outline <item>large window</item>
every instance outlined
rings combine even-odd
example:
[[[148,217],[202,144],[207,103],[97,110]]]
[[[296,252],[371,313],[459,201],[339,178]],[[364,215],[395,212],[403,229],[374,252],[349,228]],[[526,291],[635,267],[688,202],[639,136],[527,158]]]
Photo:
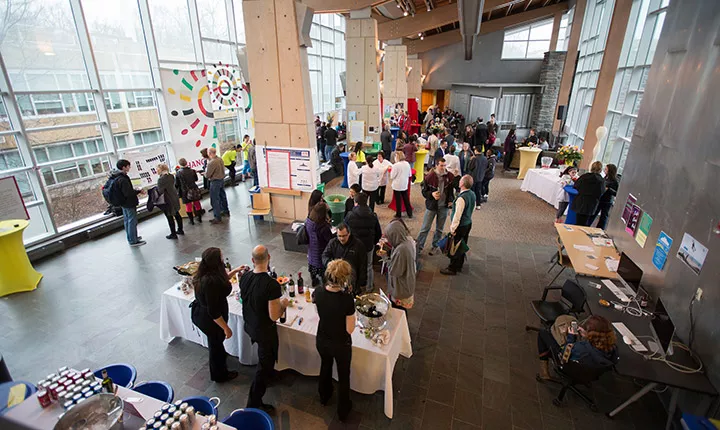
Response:
[[[237,52],[244,42],[241,0],[7,0],[0,12],[0,51],[7,73],[0,73],[0,178],[14,176],[32,219],[23,237],[29,244],[102,218],[106,207],[100,189],[117,160],[126,151],[153,145],[168,145],[169,131],[163,125],[162,94],[156,72],[159,67],[200,68],[218,62],[238,64]],[[237,143],[242,134],[236,112],[215,112],[221,145]],[[339,54],[328,57],[335,61]]]
[[[308,49],[308,58],[314,113],[324,118],[325,113],[345,108],[345,97],[342,87],[340,76],[345,70],[345,18],[338,14],[314,14],[310,33],[313,47]]]
[[[609,131],[605,139],[601,143],[601,162],[616,164],[622,172],[630,145],[637,117],[651,65],[665,18],[668,1],[650,0],[634,0],[632,8],[630,18],[614,83],[605,124]]]
[[[518,27],[511,28],[505,30],[502,54],[501,59],[544,59],[544,53],[549,50],[553,24],[553,19],[549,19]]]
[[[514,122],[517,128],[528,128],[530,123],[530,117],[534,100],[534,94],[506,94],[504,93],[499,102],[498,117],[504,122]]]

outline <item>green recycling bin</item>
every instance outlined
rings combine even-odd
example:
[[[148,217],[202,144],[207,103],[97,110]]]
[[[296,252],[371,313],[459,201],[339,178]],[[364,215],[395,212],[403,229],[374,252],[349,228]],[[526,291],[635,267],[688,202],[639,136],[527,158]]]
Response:
[[[336,226],[342,222],[344,218],[345,203],[347,196],[336,194],[332,194],[334,195],[329,195],[324,198],[330,209],[332,213],[332,220],[331,222],[333,226]]]

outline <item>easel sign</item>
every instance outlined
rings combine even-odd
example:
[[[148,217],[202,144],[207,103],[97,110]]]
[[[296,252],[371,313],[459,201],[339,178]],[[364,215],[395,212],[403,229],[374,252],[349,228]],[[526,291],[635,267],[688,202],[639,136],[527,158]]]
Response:
[[[15,176],[8,176],[10,177],[0,178],[0,221],[21,219],[24,220],[31,220],[20,191]]]
[[[348,125],[348,141],[351,146],[358,142],[363,142],[365,139],[365,122],[360,120],[350,121]]]

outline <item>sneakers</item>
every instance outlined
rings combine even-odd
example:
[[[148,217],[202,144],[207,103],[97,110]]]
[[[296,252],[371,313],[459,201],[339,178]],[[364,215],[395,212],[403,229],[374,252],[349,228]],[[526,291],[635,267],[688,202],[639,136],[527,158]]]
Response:
[[[138,247],[146,244],[147,242],[142,240],[138,240],[138,242],[129,245],[132,247]]]
[[[221,216],[226,216],[230,217],[230,212],[228,211],[223,211],[222,213],[221,211]]]
[[[439,247],[435,246],[436,247],[432,247],[428,254],[429,255],[431,256],[442,253]]]
[[[214,219],[210,220],[210,224],[216,225],[217,224],[222,224],[222,220],[217,219],[213,218]]]
[[[478,204],[475,208],[475,210],[480,210],[481,208],[480,204],[479,206]]]
[[[457,275],[457,272],[449,268],[445,268],[440,270],[440,273],[444,275],[453,276]]]
[[[166,236],[166,239],[170,239],[173,240],[178,239],[178,238],[177,234],[171,234]]]

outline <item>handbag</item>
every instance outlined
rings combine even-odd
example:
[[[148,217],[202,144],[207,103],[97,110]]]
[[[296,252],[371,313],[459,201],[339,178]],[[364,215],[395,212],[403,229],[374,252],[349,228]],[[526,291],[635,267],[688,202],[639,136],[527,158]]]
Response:
[[[449,255],[448,254],[452,240],[452,235],[448,232],[437,244],[438,248],[440,248],[441,252],[445,255]]]
[[[466,243],[464,239],[463,239],[458,242],[450,241],[450,248],[447,255],[451,257],[459,256],[465,254],[469,249],[469,247]]]
[[[296,241],[298,245],[309,245],[309,238],[304,224],[297,229],[296,234]]]
[[[186,196],[188,201],[192,202],[201,200],[202,196],[202,193],[200,189],[196,187],[192,188],[188,188],[187,191]]]

